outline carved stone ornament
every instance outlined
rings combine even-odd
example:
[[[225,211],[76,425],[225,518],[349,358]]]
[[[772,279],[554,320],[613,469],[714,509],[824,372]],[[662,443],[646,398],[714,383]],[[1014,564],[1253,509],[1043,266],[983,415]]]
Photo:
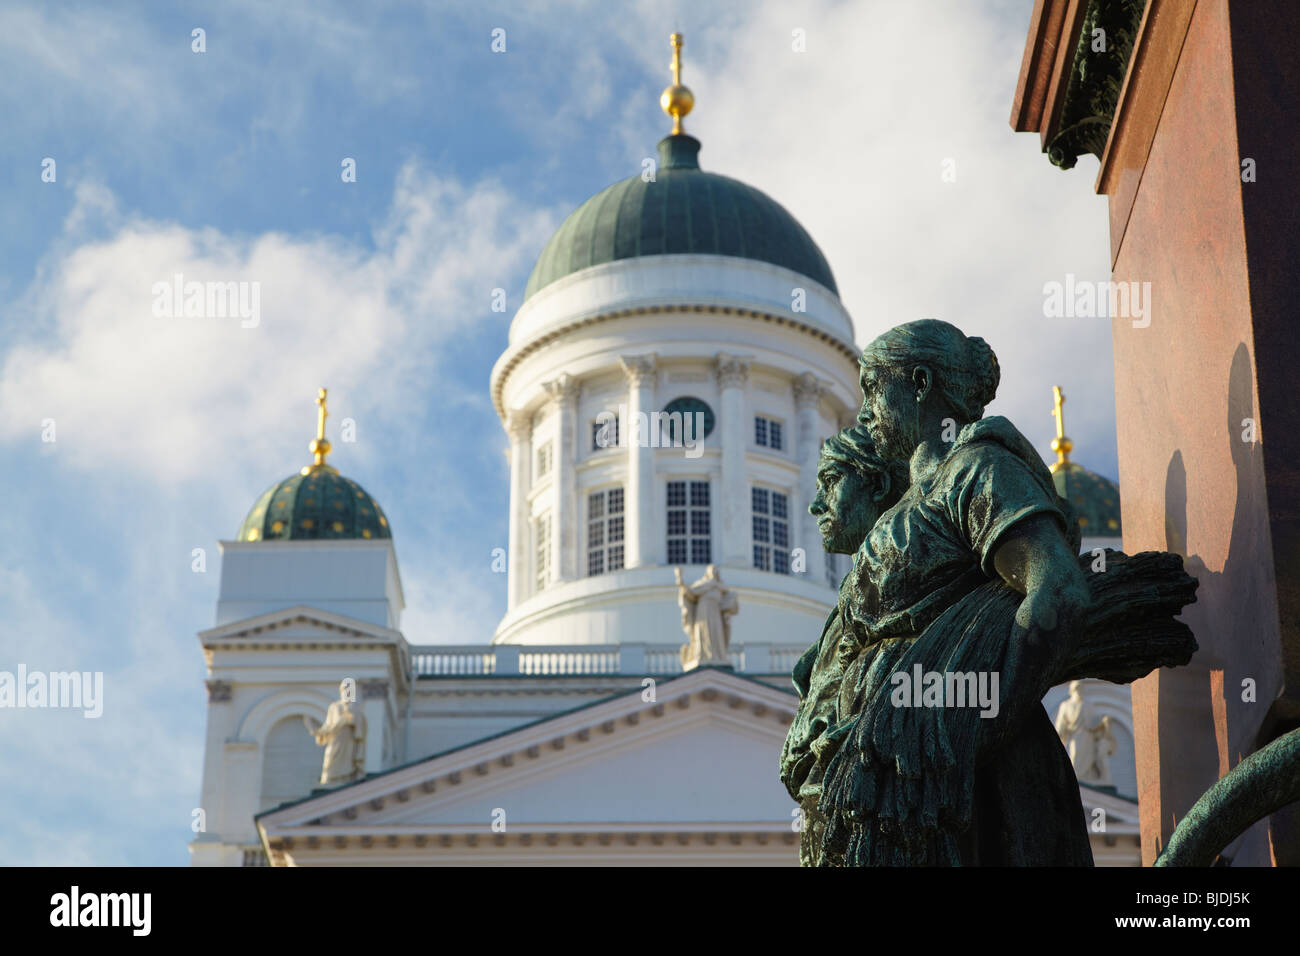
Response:
[[[576,401],[581,389],[580,384],[576,378],[565,372],[555,379],[544,384],[543,388],[546,392],[559,405]]]
[[[620,363],[632,387],[639,387],[652,381],[657,368],[656,357],[653,353],[644,355],[626,356],[620,358]]]
[[[793,389],[796,408],[801,410],[816,406],[823,396],[827,394],[828,389],[811,373],[804,373],[794,380]]]
[[[508,412],[504,425],[512,444],[517,444],[525,442],[531,437],[532,427],[532,414],[519,411],[519,412]]]
[[[1079,155],[1090,152],[1100,159],[1103,155],[1138,30],[1147,0],[1088,0],[1066,88],[1058,132],[1045,149],[1050,162],[1062,169],[1074,168]]]
[[[750,364],[750,360],[739,356],[724,354],[718,354],[715,367],[718,384],[720,388],[742,388],[746,386]]]

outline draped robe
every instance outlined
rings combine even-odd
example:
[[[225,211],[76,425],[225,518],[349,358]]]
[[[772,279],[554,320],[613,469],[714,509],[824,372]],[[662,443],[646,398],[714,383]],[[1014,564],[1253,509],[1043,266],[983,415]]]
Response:
[[[819,701],[801,721],[797,740],[787,742],[787,783],[797,800],[817,803],[811,827],[805,826],[804,861],[829,865],[1093,865],[1077,782],[1068,758],[1040,701],[1053,677],[1028,668],[1013,638],[1012,598],[993,568],[993,555],[1008,532],[1033,515],[1050,515],[1077,553],[1080,535],[1068,504],[1057,495],[1048,470],[1032,446],[1007,419],[995,416],[965,426],[943,460],[927,474],[917,475],[900,501],[880,518],[856,555],[838,607],[827,622],[808,671],[808,693]],[[998,714],[988,719],[975,707],[897,707],[891,701],[891,677],[911,673],[918,664],[924,672],[1000,674]]]

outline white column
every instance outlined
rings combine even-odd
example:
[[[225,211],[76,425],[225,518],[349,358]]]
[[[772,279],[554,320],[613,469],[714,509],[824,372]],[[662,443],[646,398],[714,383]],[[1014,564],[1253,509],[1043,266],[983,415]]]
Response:
[[[531,415],[511,412],[507,417],[506,428],[510,438],[509,457],[511,472],[511,482],[508,539],[508,609],[512,609],[529,594],[528,551],[530,538],[528,493],[531,474]]]
[[[721,540],[714,549],[715,563],[732,567],[751,568],[753,563],[750,497],[746,472],[746,459],[749,429],[753,426],[746,417],[745,392],[750,362],[748,358],[719,353],[716,363],[716,374],[721,396],[719,421],[716,426],[720,432],[721,472],[720,488],[714,489],[713,513],[721,515]]]
[[[553,441],[553,478],[555,493],[552,563],[555,582],[570,581],[579,575],[578,551],[580,543],[578,531],[578,506],[576,492],[576,435],[578,383],[571,375],[563,374],[543,387],[556,404],[556,429]]]
[[[800,466],[799,486],[792,497],[791,507],[794,512],[795,544],[804,549],[807,557],[805,578],[819,585],[826,583],[826,570],[825,554],[817,525],[808,509],[816,490],[816,474],[820,454],[819,431],[819,404],[827,389],[810,373],[805,373],[794,380],[793,389],[797,420],[796,452]]]
[[[656,564],[654,462],[648,426],[649,415],[655,408],[656,363],[654,354],[621,357],[620,361],[628,379],[629,387],[626,414],[620,422],[620,441],[627,444],[627,480],[625,494],[625,568],[635,568]]]

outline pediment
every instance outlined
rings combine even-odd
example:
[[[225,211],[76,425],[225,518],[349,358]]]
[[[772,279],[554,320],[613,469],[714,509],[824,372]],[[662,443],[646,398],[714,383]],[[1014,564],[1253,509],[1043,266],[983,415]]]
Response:
[[[199,632],[198,637],[205,648],[236,645],[245,646],[256,644],[279,645],[316,642],[341,642],[398,643],[404,640],[399,631],[305,605],[299,605],[240,620]]]
[[[635,834],[752,833],[788,845],[794,806],[777,777],[777,757],[798,700],[793,694],[719,668],[703,668],[653,685],[653,700],[647,688],[576,709],[261,815],[257,822],[273,853],[277,842],[348,835],[375,840],[497,838],[505,833],[550,838],[578,832]]]

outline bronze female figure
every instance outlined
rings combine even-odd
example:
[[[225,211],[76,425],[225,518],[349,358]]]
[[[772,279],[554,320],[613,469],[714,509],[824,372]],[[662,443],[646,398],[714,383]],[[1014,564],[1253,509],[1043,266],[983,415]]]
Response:
[[[1040,700],[1049,687],[1073,677],[1094,676],[1126,682],[1164,664],[1185,663],[1196,646],[1186,628],[1171,619],[1193,595],[1195,584],[1170,554],[1112,555],[1108,573],[1088,575],[1080,555],[1078,523],[1034,448],[1005,417],[982,417],[999,384],[999,366],[989,345],[944,322],[925,320],[896,327],[871,343],[860,358],[863,402],[859,420],[885,469],[905,467],[907,487],[871,524],[810,667],[800,716],[819,743],[811,761],[788,741],[789,767],[809,767],[793,795],[818,802],[805,839],[805,862],[834,865],[1092,865],[1077,780]]]

